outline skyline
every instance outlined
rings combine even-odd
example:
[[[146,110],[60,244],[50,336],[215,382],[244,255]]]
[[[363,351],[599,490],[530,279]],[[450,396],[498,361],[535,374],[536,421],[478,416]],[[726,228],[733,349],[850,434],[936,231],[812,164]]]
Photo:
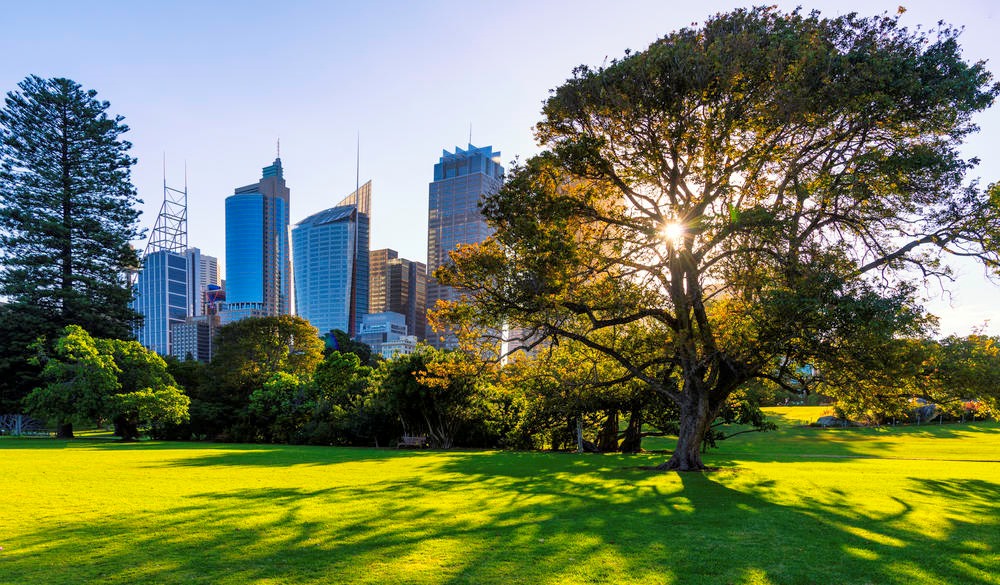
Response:
[[[70,77],[111,103],[110,112],[124,116],[138,163],[131,176],[144,202],[141,225],[150,231],[162,200],[164,155],[168,186],[182,186],[187,166],[190,244],[221,260],[225,258],[224,200],[274,159],[279,138],[290,198],[290,224],[333,205],[368,178],[379,195],[373,202],[370,249],[392,248],[405,258],[426,263],[428,186],[441,153],[471,143],[503,152],[503,167],[538,152],[530,128],[540,119],[541,102],[581,64],[596,65],[623,55],[626,48],[640,50],[664,34],[743,4],[735,2],[707,2],[695,7],[662,2],[632,2],[610,9],[604,2],[512,2],[498,7],[479,3],[452,10],[447,4],[373,2],[360,6],[298,1],[281,7],[261,2],[220,3],[206,8],[189,1],[139,7],[125,2],[19,4],[5,9],[9,33],[0,40],[0,51],[17,57],[0,63],[0,86],[6,94],[28,75]],[[998,78],[1000,51],[993,39],[997,9],[986,2],[929,3],[904,3],[903,24],[931,26],[939,20],[966,28],[960,39],[966,60],[989,59],[988,67]],[[942,318],[941,334],[966,332],[985,318],[992,319],[989,333],[1000,334],[1000,311],[991,307],[1000,289],[984,282],[980,267],[964,266],[961,284],[952,287],[958,305],[952,310],[939,300],[928,307]],[[1000,179],[1000,105],[976,118],[982,131],[971,138],[963,152],[982,161],[968,176],[986,185]],[[895,11],[900,2],[851,2],[811,2],[827,17],[855,10],[864,16]],[[778,2],[783,11],[794,8],[795,2]],[[360,134],[360,169],[355,165]]]

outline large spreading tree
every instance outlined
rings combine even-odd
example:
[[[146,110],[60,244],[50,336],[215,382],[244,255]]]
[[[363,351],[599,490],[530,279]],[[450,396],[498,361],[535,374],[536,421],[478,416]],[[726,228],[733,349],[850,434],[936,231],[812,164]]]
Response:
[[[188,418],[188,408],[190,401],[167,371],[167,365],[161,357],[134,341],[94,338],[78,325],[69,325],[55,342],[51,354],[43,344],[36,344],[37,355],[34,359],[42,365],[42,378],[45,384],[32,390],[24,400],[29,412],[57,422],[59,437],[73,438],[73,423],[113,422],[116,434],[126,441],[139,438],[140,427],[154,427],[166,424],[179,424]]]
[[[852,358],[856,339],[873,352],[899,334],[918,334],[926,321],[913,292],[926,280],[948,279],[946,255],[970,256],[998,266],[999,204],[964,179],[974,161],[962,159],[957,148],[975,128],[971,117],[991,105],[999,90],[983,64],[964,61],[954,28],[912,32],[892,16],[823,18],[818,14],[754,8],[713,16],[700,28],[672,32],[646,49],[596,69],[584,65],[546,101],[536,134],[545,151],[515,167],[502,191],[484,201],[483,212],[497,231],[487,242],[452,254],[453,265],[438,272],[443,283],[466,288],[472,304],[452,313],[496,328],[503,323],[521,325],[533,341],[570,339],[611,356],[628,376],[677,404],[680,414],[678,445],[664,469],[703,469],[699,447],[732,392],[754,378],[779,377],[781,364]]]
[[[141,235],[137,228],[139,199],[129,177],[135,159],[128,155],[131,144],[121,137],[128,129],[121,116],[108,115],[109,102],[97,100],[95,90],[85,90],[76,82],[63,78],[43,79],[32,75],[20,83],[18,89],[8,93],[0,113],[0,293],[8,302],[0,309],[4,332],[0,342],[0,365],[3,369],[4,397],[11,398],[27,389],[9,388],[25,377],[23,355],[36,336],[45,335],[54,340],[65,325],[78,324],[96,337],[128,339],[138,315],[128,306],[132,295],[125,271],[138,265],[138,257],[128,243]]]

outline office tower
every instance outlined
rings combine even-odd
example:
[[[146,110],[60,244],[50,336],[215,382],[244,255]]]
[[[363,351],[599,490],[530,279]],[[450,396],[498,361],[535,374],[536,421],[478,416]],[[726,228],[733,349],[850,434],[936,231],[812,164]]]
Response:
[[[135,297],[131,305],[143,318],[142,326],[135,330],[137,340],[145,347],[161,355],[171,354],[172,326],[183,323],[188,314],[188,265],[185,253],[187,246],[187,186],[182,190],[169,188],[164,180],[164,199],[143,255],[142,267],[138,273],[135,283]]]
[[[290,192],[285,182],[280,157],[271,165],[263,168],[262,178],[256,183],[235,189],[235,193],[226,199],[226,284],[227,304],[222,316],[223,322],[231,322],[250,316],[266,316],[291,314],[291,259],[288,236]]]
[[[427,276],[425,264],[398,257],[398,253],[390,249],[373,250],[370,255],[370,296],[369,313],[376,313],[390,311],[405,315],[408,333],[422,340],[426,338],[426,280]]]
[[[335,329],[346,332],[352,338],[357,336],[363,315],[368,314],[369,296],[369,243],[371,180],[334,207],[312,215],[296,224],[292,231],[292,239],[296,314],[306,319],[324,335]]]
[[[219,286],[218,262],[217,258],[203,254],[199,248],[187,248],[186,253],[188,268],[188,289],[187,293],[189,306],[188,315],[193,316],[205,315],[205,299],[210,285]]]
[[[437,283],[432,274],[439,267],[447,262],[450,254],[459,244],[480,243],[493,233],[479,211],[480,201],[484,195],[496,192],[502,184],[504,170],[500,163],[501,154],[492,150],[491,146],[477,148],[470,144],[467,151],[456,147],[454,154],[444,150],[439,162],[434,166],[434,179],[429,186],[429,213],[427,267],[427,309],[431,311],[438,300],[456,300],[462,295],[460,291]],[[443,343],[437,335],[431,335],[429,341],[436,346],[453,347],[456,341],[449,335]]]

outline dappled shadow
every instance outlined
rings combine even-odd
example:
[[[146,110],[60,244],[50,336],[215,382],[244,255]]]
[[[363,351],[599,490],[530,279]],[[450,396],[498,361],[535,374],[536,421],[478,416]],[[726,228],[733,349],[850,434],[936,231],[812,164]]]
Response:
[[[953,480],[921,479],[916,482],[917,486],[913,491],[928,495],[945,496],[957,501],[961,501],[972,511],[985,512],[984,508],[991,508],[995,510],[1000,504],[1000,485],[982,480],[975,479],[963,480]]]
[[[782,482],[740,468],[708,473],[650,473],[636,468],[636,458],[540,453],[456,452],[396,452],[387,450],[272,448],[265,446],[215,446],[223,454],[196,448],[162,466],[199,472],[234,465],[265,466],[280,474],[294,474],[296,464],[327,465],[329,481],[317,486],[234,486],[232,490],[189,490],[167,509],[136,508],[131,515],[39,526],[5,542],[3,582],[45,582],[52,562],[59,563],[68,582],[243,583],[265,581],[296,583],[720,583],[994,583],[1000,532],[1000,485],[977,479],[910,479],[903,490],[870,507],[861,507],[839,488],[789,497]],[[350,482],[339,481],[340,464],[398,466],[397,474],[372,473]],[[928,531],[927,514],[937,517]]]
[[[476,473],[475,482],[491,482],[517,492],[522,500],[532,501],[540,497],[559,497],[564,514],[579,506],[603,517],[623,517],[626,528],[604,527],[616,544],[638,540],[642,553],[633,556],[666,567],[684,583],[744,582],[737,575],[777,583],[998,583],[1000,539],[1000,485],[977,479],[940,480],[911,478],[907,492],[891,495],[872,507],[861,506],[838,488],[790,499],[775,480],[742,481],[740,468],[731,468],[712,473],[667,473],[679,479],[683,489],[674,491],[645,479],[633,470],[603,466],[595,459],[587,469],[564,468],[558,483],[547,477],[496,467],[483,460],[461,464],[461,471]],[[657,542],[669,542],[670,552],[659,559],[645,548]],[[698,551],[726,550],[716,563],[705,563]],[[927,508],[926,501],[945,499],[946,505]],[[608,489],[598,478],[622,480]],[[921,507],[909,501],[923,494]],[[815,572],[822,566],[833,572]],[[862,477],[844,481],[865,481]]]

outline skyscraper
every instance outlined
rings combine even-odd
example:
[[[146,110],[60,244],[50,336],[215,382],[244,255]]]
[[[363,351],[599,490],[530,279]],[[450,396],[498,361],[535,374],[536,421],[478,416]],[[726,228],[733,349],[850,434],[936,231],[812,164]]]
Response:
[[[496,192],[502,184],[504,170],[500,163],[501,154],[492,150],[491,146],[477,148],[470,144],[467,151],[456,147],[454,154],[444,150],[439,162],[434,166],[434,179],[429,186],[429,213],[427,267],[427,308],[432,310],[437,300],[456,300],[460,295],[460,291],[437,283],[432,274],[439,267],[447,262],[450,254],[459,244],[469,244],[483,242],[492,232],[479,210],[479,203],[484,195]],[[436,336],[432,336],[431,343],[437,346],[450,346],[454,344],[453,340],[442,343]]]
[[[188,313],[187,280],[187,262],[184,254],[163,249],[148,252],[145,256],[141,270],[138,275],[136,287],[136,296],[132,306],[139,313],[143,315],[143,326],[136,331],[137,340],[145,347],[161,355],[171,355],[171,332],[174,325],[183,324]]]
[[[426,338],[426,264],[400,258],[395,250],[381,249],[370,252],[370,298],[369,313],[394,312],[404,315],[409,335],[413,335],[422,340]]]
[[[278,157],[272,165],[263,168],[262,178],[256,183],[235,189],[235,193],[226,199],[226,273],[227,305],[223,317],[223,322],[230,322],[249,316],[265,316],[291,314],[291,259],[288,236],[290,191],[285,183],[281,161]]]
[[[306,319],[323,335],[336,328],[355,337],[360,329],[361,317],[369,312],[369,240],[371,184],[370,180],[334,207],[312,215],[297,223],[292,232],[292,239],[296,314]]]

